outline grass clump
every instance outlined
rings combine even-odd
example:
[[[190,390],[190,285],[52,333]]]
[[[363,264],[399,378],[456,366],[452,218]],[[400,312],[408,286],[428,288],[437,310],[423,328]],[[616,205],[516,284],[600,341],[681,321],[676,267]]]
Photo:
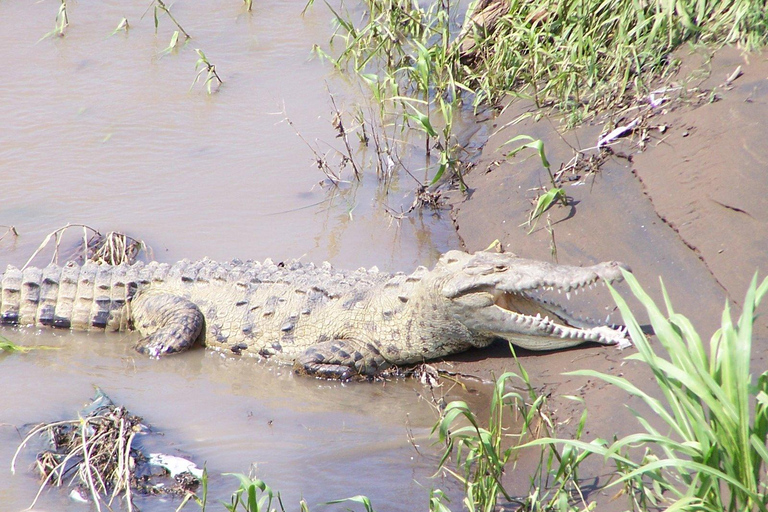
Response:
[[[116,406],[98,390],[96,398],[76,419],[41,424],[31,429],[18,448],[11,463],[11,471],[15,472],[15,464],[21,450],[35,435],[49,439],[50,448],[39,453],[36,458],[36,467],[43,480],[37,495],[29,508],[33,508],[46,485],[63,486],[68,478],[77,485],[83,495],[91,496],[98,512],[103,504],[109,507],[118,496],[124,495],[131,509],[131,488],[134,483],[133,470],[139,452],[132,446],[135,435],[143,430],[140,418],[127,412],[125,408]]]
[[[153,250],[142,240],[136,239],[123,233],[113,231],[103,234],[88,225],[67,223],[68,224],[48,234],[22,268],[28,267],[37,256],[52,242],[53,252],[49,264],[58,264],[59,257],[63,256],[66,261],[76,261],[80,263],[91,261],[101,264],[117,265],[124,264],[133,264],[141,257],[151,260],[153,256]],[[67,251],[62,249],[63,242],[66,235],[73,228],[82,228],[82,235],[74,248]]]
[[[487,427],[482,426],[480,420],[464,401],[449,402],[433,431],[446,446],[439,466],[460,481],[465,487],[464,507],[470,511],[491,512],[498,509],[500,499],[512,504],[516,510],[567,511],[592,510],[595,503],[588,503],[579,485],[578,467],[586,455],[570,448],[560,452],[551,444],[539,450],[537,470],[530,478],[529,492],[527,496],[513,496],[504,487],[503,479],[509,463],[516,461],[522,443],[527,439],[554,435],[554,426],[547,412],[547,398],[532,387],[526,371],[518,364],[520,375],[508,371],[497,379],[493,390]],[[515,380],[524,385],[525,394],[507,390]],[[586,422],[586,410],[577,426],[575,437],[580,438]],[[517,419],[521,426],[517,433],[509,434],[511,418]],[[455,458],[456,469],[450,469],[445,465],[452,454]]]
[[[733,324],[728,305],[723,312],[721,327],[711,338],[708,353],[700,338],[687,318],[674,312],[665,290],[666,318],[631,276],[627,276],[630,287],[646,309],[663,350],[670,359],[657,355],[643,335],[637,322],[627,306],[614,291],[614,296],[639,352],[629,357],[648,363],[667,404],[658,401],[621,378],[613,383],[647,403],[671,434],[664,434],[645,419],[639,418],[645,432],[618,440],[609,448],[609,457],[632,445],[654,445],[655,460],[641,465],[624,474],[621,480],[645,477],[654,479],[668,494],[675,497],[682,510],[768,511],[768,490],[765,485],[768,466],[768,372],[763,372],[754,382],[750,370],[752,333],[755,311],[768,290],[768,277],[758,287],[756,275],[747,292],[742,313],[737,324]],[[657,471],[674,476],[672,480],[656,478]],[[595,372],[582,373],[612,380]]]
[[[95,398],[78,413],[76,418],[39,424],[31,428],[18,447],[11,462],[11,471],[15,473],[16,463],[22,450],[37,436],[45,441],[46,448],[38,453],[35,460],[35,468],[43,480],[29,509],[33,509],[44,489],[50,486],[62,487],[68,486],[84,501],[90,500],[96,511],[111,510],[119,502],[124,502],[127,511],[138,510],[133,502],[135,495],[185,496],[182,507],[202,481],[204,495],[206,491],[207,476],[186,459],[160,454],[148,454],[135,442],[137,436],[148,435],[150,431],[141,418],[131,413],[124,407],[116,405],[97,387]]]
[[[400,165],[400,159],[393,153],[391,145],[411,145],[408,133],[423,141],[423,153],[426,162],[423,179],[416,178],[416,173],[405,169],[424,188],[434,185],[445,177],[457,178],[463,189],[460,161],[464,150],[454,131],[454,125],[462,107],[461,91],[470,92],[457,77],[458,50],[450,44],[456,34],[458,25],[455,20],[460,12],[449,3],[436,2],[425,6],[413,0],[363,0],[362,15],[358,21],[359,12],[351,14],[342,8],[332,10],[335,20],[335,29],[330,40],[332,48],[341,42],[342,49],[335,51],[326,51],[316,46],[315,53],[333,64],[336,69],[358,77],[371,91],[373,102],[378,109],[367,114],[367,123],[357,123],[361,128],[370,132],[378,152],[385,153]],[[380,141],[379,131],[383,132],[385,141]]]
[[[336,56],[317,50],[340,70],[351,70],[372,85],[375,95],[386,93],[392,98],[420,98],[427,102],[420,110],[429,117],[441,113],[440,97],[454,108],[456,96],[476,106],[494,104],[507,94],[532,96],[539,106],[552,106],[571,115],[571,122],[579,122],[595,110],[606,109],[649,92],[649,83],[671,71],[676,64],[669,54],[687,41],[712,45],[737,44],[750,51],[768,43],[768,15],[762,0],[691,0],[640,2],[633,0],[589,0],[540,2],[532,0],[476,0],[470,4],[461,26],[457,21],[463,12],[459,2],[433,1],[426,4],[408,0],[364,0],[361,21],[356,23],[351,15],[332,9],[337,23],[331,42],[341,41],[345,47]]]
[[[591,108],[608,108],[628,96],[635,96],[648,91],[648,84],[675,65],[668,56],[674,49],[688,41],[715,45],[736,44],[752,49],[768,43],[768,18],[764,2],[751,0],[690,0],[639,2],[631,0],[584,0],[568,2],[537,2],[530,0],[498,0],[483,8],[490,9],[501,4],[509,7],[506,13],[483,17],[482,9],[475,9],[475,19],[467,22],[461,40],[464,81],[478,93],[475,101],[496,101],[503,93],[526,90],[541,105],[553,104],[561,110],[583,115]]]

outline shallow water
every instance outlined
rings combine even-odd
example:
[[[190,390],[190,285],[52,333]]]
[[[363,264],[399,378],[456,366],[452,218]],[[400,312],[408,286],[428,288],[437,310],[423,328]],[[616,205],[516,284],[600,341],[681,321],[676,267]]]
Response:
[[[68,222],[88,224],[103,231],[120,230],[147,240],[158,260],[254,258],[329,260],[340,268],[378,265],[380,269],[409,270],[419,264],[432,264],[439,253],[459,245],[447,215],[414,214],[399,222],[386,213],[381,200],[396,210],[411,205],[413,184],[407,176],[395,179],[387,195],[378,188],[374,172],[366,173],[361,185],[348,184],[337,190],[317,185],[324,176],[314,165],[311,151],[284,120],[286,113],[304,138],[323,152],[336,144],[327,87],[344,102],[355,94],[326,66],[310,57],[311,45],[326,43],[331,32],[329,11],[318,3],[302,18],[303,0],[256,4],[254,14],[246,13],[241,1],[174,2],[171,11],[193,38],[182,47],[163,55],[175,27],[162,15],[157,35],[146,2],[68,2],[69,25],[65,37],[41,38],[52,29],[59,2],[0,2],[0,50],[7,73],[0,94],[3,128],[0,132],[0,224],[15,226],[21,236],[0,240],[0,263],[23,264],[47,234]],[[164,434],[165,451],[188,456],[211,472],[212,497],[226,499],[237,483],[218,475],[223,472],[246,472],[255,463],[258,475],[281,493],[290,508],[303,496],[310,505],[357,494],[369,495],[380,510],[425,509],[430,488],[439,487],[458,497],[455,483],[430,478],[436,467],[435,449],[426,438],[435,418],[432,407],[418,396],[427,390],[411,380],[369,385],[344,385],[296,377],[287,370],[246,359],[225,359],[201,350],[159,361],[145,359],[132,352],[133,336],[6,330],[1,333],[17,342],[61,346],[59,350],[0,356],[0,509],[21,510],[30,504],[39,483],[28,470],[34,451],[24,452],[15,476],[8,471],[12,454],[27,424],[71,417],[92,396],[95,385]],[[190,89],[195,75],[196,48],[202,49],[225,81],[219,93],[208,96],[200,83]],[[39,510],[85,510],[56,489],[43,495]],[[152,500],[138,502],[143,510],[171,510],[173,505]],[[124,16],[129,20],[130,32],[109,36]],[[412,429],[422,456],[408,442],[407,429]]]
[[[145,2],[130,5],[85,1],[70,5],[66,36],[37,41],[52,28],[58,3],[2,3],[0,27],[5,63],[13,73],[0,92],[4,124],[0,140],[1,187],[9,193],[0,207],[1,223],[15,225],[22,235],[12,248],[5,245],[3,261],[22,262],[50,231],[69,222],[81,222],[103,230],[118,229],[142,237],[153,245],[159,260],[208,257],[216,259],[305,257],[311,260],[329,259],[339,266],[373,266],[401,269],[432,262],[437,253],[458,243],[445,215],[438,219],[428,212],[396,223],[377,200],[376,173],[367,172],[361,187],[349,183],[333,194],[317,184],[325,177],[314,165],[312,152],[284,120],[286,113],[304,139],[324,153],[338,144],[331,123],[332,109],[327,88],[343,98],[349,88],[326,66],[310,56],[312,43],[326,44],[332,28],[326,6],[316,6],[301,18],[302,1],[257,6],[252,16],[236,1],[179,2],[172,7],[176,18],[193,37],[179,50],[163,55],[175,27],[162,15],[157,36]],[[200,83],[189,90],[195,76],[196,48],[202,48],[225,81],[219,93],[208,96]],[[404,179],[395,182],[386,200],[394,210],[410,204],[413,185]],[[127,34],[109,35],[124,15],[132,26]]]
[[[66,332],[29,330],[17,334],[25,344],[41,344],[60,348],[24,354],[0,356],[4,394],[0,435],[0,460],[2,464],[0,500],[4,510],[21,510],[30,504],[40,481],[28,470],[34,462],[36,443],[22,453],[14,476],[9,473],[10,461],[23,433],[34,423],[73,417],[93,393],[93,386],[100,386],[113,400],[139,415],[163,437],[147,439],[149,450],[187,457],[208,469],[211,476],[209,499],[227,499],[237,486],[236,480],[220,475],[225,472],[248,472],[253,464],[257,475],[279,491],[291,510],[302,496],[312,506],[332,499],[367,494],[381,510],[408,510],[424,505],[431,487],[457,492],[456,483],[432,476],[437,464],[436,449],[428,438],[435,415],[427,401],[419,397],[429,392],[416,382],[403,380],[381,384],[342,384],[295,376],[285,367],[264,364],[248,358],[226,358],[201,350],[162,360],[150,360],[132,352],[129,335],[76,335]],[[61,490],[46,491],[37,507],[41,510],[83,510],[83,505],[70,501]],[[165,500],[143,498],[135,503],[144,510],[170,510]],[[409,442],[409,430],[419,451]]]

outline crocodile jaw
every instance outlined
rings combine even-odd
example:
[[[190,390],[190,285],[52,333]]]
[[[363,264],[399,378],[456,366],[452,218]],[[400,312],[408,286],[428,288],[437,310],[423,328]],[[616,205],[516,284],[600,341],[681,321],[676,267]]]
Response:
[[[453,317],[477,337],[479,343],[488,343],[478,339],[498,337],[530,350],[549,350],[565,348],[588,342],[625,347],[631,344],[624,328],[618,329],[573,317],[564,308],[538,296],[541,292],[556,290],[566,296],[593,288],[597,284],[623,280],[622,271],[630,271],[626,265],[616,262],[607,262],[587,267],[568,266],[519,258],[512,254],[479,252],[472,255],[452,251],[441,257],[441,264],[448,278],[442,283],[441,292]]]
[[[564,349],[588,342],[593,342],[605,345],[617,345],[620,349],[631,345],[625,330],[573,318],[557,305],[525,294],[494,293],[482,291],[466,294],[453,300],[453,309],[454,317],[467,328],[481,338],[502,338],[522,348],[537,351]]]
[[[631,345],[625,328],[616,328],[573,317],[567,311],[556,304],[523,294],[502,293],[496,297],[491,315],[503,322],[491,322],[496,327],[491,333],[528,350],[549,350],[572,347],[586,342],[593,342],[605,345],[616,345],[620,348],[625,348]]]

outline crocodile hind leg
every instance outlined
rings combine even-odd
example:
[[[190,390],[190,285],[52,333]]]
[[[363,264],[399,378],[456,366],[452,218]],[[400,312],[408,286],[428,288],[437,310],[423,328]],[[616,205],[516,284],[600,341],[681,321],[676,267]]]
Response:
[[[170,353],[180,352],[189,348],[199,338],[204,326],[204,316],[197,306],[190,301],[177,295],[162,293],[140,293],[130,302],[130,309],[133,327],[143,336],[136,346],[137,351],[155,357]]]
[[[307,349],[295,360],[294,367],[297,372],[324,378],[346,380],[356,375],[374,375],[389,367],[390,363],[384,358],[376,347],[370,343],[362,343],[356,340],[344,339],[334,339],[319,343]]]

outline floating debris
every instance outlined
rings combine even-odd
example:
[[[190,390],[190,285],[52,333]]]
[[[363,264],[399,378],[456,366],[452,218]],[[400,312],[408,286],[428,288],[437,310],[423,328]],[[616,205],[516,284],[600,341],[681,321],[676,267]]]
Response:
[[[48,485],[74,487],[69,494],[72,499],[78,501],[92,501],[100,512],[102,503],[110,509],[116,498],[125,497],[129,511],[133,508],[132,493],[155,495],[161,494],[188,495],[198,486],[203,476],[203,471],[190,461],[177,456],[155,453],[148,456],[133,444],[136,436],[149,433],[149,429],[140,417],[132,414],[124,407],[115,405],[110,398],[97,388],[95,398],[83,409],[79,411],[76,419],[39,424],[32,428],[17,449],[11,464],[11,469],[14,473],[16,461],[21,451],[31,439],[37,436],[44,437],[50,447],[37,454],[35,465],[43,480],[38,492],[29,508],[33,508],[44,488]]]

